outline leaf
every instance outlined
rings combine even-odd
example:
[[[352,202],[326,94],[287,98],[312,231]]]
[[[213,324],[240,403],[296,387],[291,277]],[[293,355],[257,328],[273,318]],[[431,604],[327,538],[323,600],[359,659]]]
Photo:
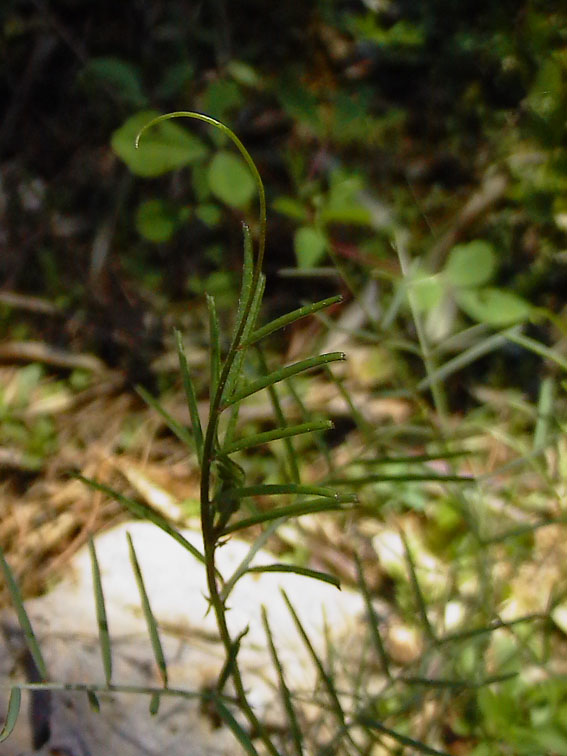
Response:
[[[258,329],[256,329],[244,343],[245,346],[249,346],[268,336],[274,332],[323,309],[338,303],[342,301],[342,295],[337,295],[297,309],[271,321],[267,324]]]
[[[224,407],[229,406],[267,387],[299,373],[319,367],[334,361],[341,361],[347,358],[343,352],[333,352],[306,359],[280,369],[253,381],[246,387],[232,396],[227,402],[226,400]]]
[[[325,234],[320,230],[311,226],[303,226],[296,230],[294,237],[294,248],[299,268],[308,268],[315,267],[325,257],[328,242]]]
[[[146,201],[140,204],[137,210],[135,223],[136,229],[140,235],[149,241],[158,243],[168,241],[176,230],[178,223],[178,218],[163,200],[157,199]]]
[[[283,195],[276,198],[271,204],[272,209],[277,212],[299,222],[306,222],[308,215],[304,204],[295,198]]]
[[[494,274],[496,266],[496,257],[492,246],[483,240],[476,240],[469,243],[454,246],[449,255],[444,271],[450,284],[455,287],[474,287],[482,285],[491,280]]]
[[[327,573],[295,565],[277,563],[270,565],[264,565],[247,568],[247,572],[256,573],[272,572],[285,573],[293,573],[321,581],[332,585],[340,590],[340,582],[338,578]]]
[[[335,170],[331,176],[331,184],[327,202],[321,212],[321,219],[323,223],[337,223],[359,225],[369,225],[371,221],[371,213],[361,202],[359,197],[363,189],[363,182],[359,176],[346,174],[341,170]]]
[[[257,87],[261,85],[262,79],[252,66],[243,61],[233,59],[226,65],[227,71],[236,82],[244,86],[253,87]]]
[[[208,172],[208,179],[210,188],[213,194],[219,199],[232,207],[243,208],[247,207],[255,193],[255,181],[243,160],[238,156],[226,151],[219,151],[211,161]]]
[[[277,440],[306,433],[329,430],[335,427],[331,421],[315,421],[311,422],[279,428],[270,431],[254,434],[227,445],[222,450],[222,454],[226,455],[265,444]]]
[[[292,483],[288,484],[261,484],[235,489],[232,492],[240,498],[252,496],[268,496],[285,494],[306,495],[314,495],[337,500],[341,497],[338,493],[328,487]]]
[[[182,379],[184,389],[188,408],[191,419],[193,436],[199,461],[202,461],[203,434],[200,419],[196,394],[193,382],[190,374],[180,331],[175,330],[176,344]]]
[[[99,566],[92,538],[90,536],[88,540],[88,545],[91,562],[96,612],[103,667],[107,686],[111,686],[112,668],[112,661],[111,648],[108,625],[106,610]]]
[[[410,280],[410,290],[417,308],[421,311],[429,311],[436,307],[441,301],[445,293],[445,288],[440,274],[434,275],[429,274],[421,270],[411,282]]]
[[[86,694],[87,692],[87,697],[91,710],[96,713],[100,713],[100,703],[98,698],[92,689],[87,689]]]
[[[303,740],[302,731],[297,719],[293,705],[290,692],[285,680],[284,673],[274,642],[265,607],[263,605],[261,609],[262,615],[262,619],[269,646],[272,662],[278,674],[280,693],[288,719],[289,727],[297,756],[303,756]]]
[[[14,729],[17,721],[21,705],[21,689],[18,687],[12,687],[10,693],[5,722],[1,731],[0,732],[0,742],[4,741],[10,736]]]
[[[206,299],[209,317],[209,338],[210,342],[209,349],[209,372],[210,394],[211,401],[216,391],[221,370],[221,355],[219,323],[216,308],[216,303],[213,296],[206,294]]]
[[[345,717],[332,677],[328,674],[307,633],[287,594],[284,589],[280,589],[281,593],[295,625],[301,637],[314,665],[320,676],[331,702],[333,712],[341,728],[345,723]]]
[[[164,687],[167,687],[168,683],[167,667],[157,625],[151,607],[141,571],[130,533],[126,533],[130,559],[140,596],[142,605],[142,609],[147,625],[155,660],[161,675]],[[159,695],[157,698],[157,705],[159,705]]]
[[[143,91],[138,68],[129,62],[116,57],[91,58],[80,72],[78,77],[79,81],[88,87],[93,85],[99,88],[102,94],[110,89],[112,94],[122,102],[133,107],[142,107],[146,105],[147,98]]]
[[[204,555],[195,547],[160,514],[157,511],[146,505],[124,496],[111,488],[105,485],[78,474],[75,477],[91,488],[102,492],[119,503],[135,516],[151,522],[169,535],[194,556],[200,563],[207,564]]]
[[[552,57],[548,57],[543,63],[537,75],[535,82],[530,91],[527,98],[527,103],[532,110],[539,116],[544,119],[550,118],[558,109],[563,98],[564,86],[564,70],[560,62]]]
[[[525,300],[511,292],[496,288],[488,287],[486,288],[468,290],[464,289],[455,292],[455,298],[460,308],[470,317],[474,320],[485,323],[494,327],[506,327],[526,320],[531,316],[532,306]]]
[[[181,442],[190,447],[193,445],[193,439],[188,430],[174,419],[163,407],[158,400],[153,397],[141,386],[137,386],[136,391],[146,403],[160,414],[171,431],[178,437]]]
[[[19,624],[23,634],[28,648],[42,680],[48,680],[47,668],[41,650],[34,633],[29,617],[25,608],[19,587],[10,567],[4,556],[2,548],[0,546],[0,566],[2,570],[11,599],[17,614]]]
[[[240,520],[225,527],[220,534],[222,536],[253,526],[262,524],[271,521],[289,517],[298,517],[303,515],[321,512],[342,511],[344,503],[354,503],[354,497],[350,495],[346,495],[338,500],[319,499],[277,508]]]
[[[386,727],[381,723],[369,716],[363,714],[358,717],[358,722],[365,727],[378,730],[378,731],[388,735],[393,739],[405,746],[407,746],[421,753],[427,754],[431,756],[451,756],[447,752],[438,750],[427,745]]]
[[[215,708],[222,720],[232,732],[241,745],[248,756],[259,756],[248,733],[247,733],[234,717],[228,708],[223,703],[220,698],[216,698],[214,702]]]
[[[383,642],[379,626],[379,620],[372,603],[372,599],[368,585],[365,579],[362,564],[356,551],[354,555],[357,571],[358,583],[366,608],[368,619],[368,624],[370,631],[370,638],[373,644],[383,672],[387,678],[391,679],[390,663],[384,642]]]
[[[152,717],[158,714],[159,708],[161,702],[161,698],[158,693],[154,693],[151,697],[149,707],[149,712]]]
[[[157,111],[147,110],[133,115],[118,129],[113,134],[111,140],[112,149],[128,166],[133,174],[144,177],[155,177],[201,160],[207,155],[208,150],[201,140],[177,124],[166,121],[159,122],[140,140],[139,147],[136,149],[136,139],[142,128],[159,115]]]

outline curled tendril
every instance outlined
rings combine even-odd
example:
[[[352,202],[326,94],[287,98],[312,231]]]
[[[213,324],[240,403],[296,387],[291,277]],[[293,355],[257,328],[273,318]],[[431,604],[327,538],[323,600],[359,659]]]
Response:
[[[143,134],[149,129],[161,122],[178,118],[188,118],[204,122],[216,128],[229,137],[242,156],[251,172],[257,186],[259,201],[259,245],[254,270],[252,290],[254,290],[262,268],[266,241],[266,202],[264,185],[258,170],[250,154],[233,131],[223,123],[210,116],[192,111],[177,111],[165,114],[156,117],[143,126],[137,135],[134,145],[138,148]]]

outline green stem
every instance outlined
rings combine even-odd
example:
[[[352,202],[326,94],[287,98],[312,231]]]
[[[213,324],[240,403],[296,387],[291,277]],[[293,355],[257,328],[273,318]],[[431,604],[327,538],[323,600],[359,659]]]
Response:
[[[258,171],[250,155],[238,137],[224,124],[209,116],[191,111],[178,111],[156,117],[140,131],[136,140],[136,147],[144,131],[157,123],[174,118],[185,117],[202,121],[218,129],[230,138],[241,154],[252,174],[257,185],[259,198],[259,244],[257,257],[254,265],[251,287],[241,320],[232,340],[210,403],[209,416],[203,446],[200,494],[202,528],[207,581],[210,599],[215,615],[221,640],[224,646],[227,660],[233,655],[233,642],[227,625],[225,607],[219,591],[215,563],[216,540],[217,536],[214,528],[214,514],[210,500],[211,466],[216,456],[215,445],[223,395],[231,369],[237,354],[254,300],[254,295],[259,282],[265,250],[266,232],[266,203],[264,186]],[[231,672],[239,706],[247,718],[253,730],[259,734],[269,753],[273,756],[279,756],[277,751],[264,728],[257,718],[248,701],[238,665],[234,659]]]

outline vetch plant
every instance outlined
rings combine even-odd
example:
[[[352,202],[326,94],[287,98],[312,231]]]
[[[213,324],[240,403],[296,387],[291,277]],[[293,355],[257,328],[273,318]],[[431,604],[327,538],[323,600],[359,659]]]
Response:
[[[153,651],[164,687],[137,691],[151,694],[150,712],[155,713],[163,695],[200,696],[210,701],[220,719],[231,729],[247,753],[256,753],[251,734],[259,737],[266,752],[276,756],[279,751],[250,704],[238,662],[239,647],[246,627],[235,638],[229,631],[226,614],[231,591],[242,575],[249,571],[294,572],[338,586],[338,580],[332,575],[290,564],[274,564],[263,566],[240,566],[233,576],[222,576],[216,566],[216,552],[229,535],[255,525],[267,525],[271,533],[286,519],[316,512],[342,510],[356,502],[356,495],[338,493],[332,487],[301,484],[292,439],[301,434],[325,431],[333,427],[329,420],[317,420],[288,425],[279,402],[276,385],[292,377],[345,359],[344,353],[336,352],[315,356],[266,372],[249,381],[243,380],[243,364],[249,352],[256,351],[261,366],[265,366],[260,343],[274,332],[340,301],[339,295],[297,309],[262,326],[256,325],[266,281],[261,271],[266,241],[266,204],[263,183],[249,153],[235,134],[225,125],[208,116],[192,112],[176,112],[154,118],[139,131],[135,144],[143,143],[148,130],[156,128],[179,139],[185,153],[197,148],[176,131],[165,129],[169,120],[182,117],[200,120],[216,128],[232,140],[252,174],[259,196],[259,239],[255,256],[250,229],[244,225],[244,262],[240,296],[228,349],[224,350],[214,298],[207,295],[210,338],[209,413],[205,425],[201,425],[195,391],[180,333],[176,334],[180,370],[192,426],[190,431],[167,413],[154,398],[141,389],[141,394],[165,419],[170,429],[183,443],[195,449],[201,468],[200,505],[203,548],[202,553],[163,517],[142,504],[92,480],[82,479],[90,486],[115,498],[135,516],[148,519],[175,539],[205,566],[210,604],[224,649],[225,663],[213,691],[192,693],[168,688],[167,665],[132,541],[128,545]],[[290,478],[280,484],[246,485],[246,473],[233,455],[279,440],[285,442]],[[94,591],[105,685],[99,686],[87,682],[73,687],[86,693],[93,706],[98,707],[97,692],[131,690],[112,680],[112,648],[107,624],[104,594],[94,543],[90,543]],[[58,684],[50,681],[48,670],[11,569],[0,551],[0,563],[14,604],[24,638],[42,679],[35,687],[58,688]],[[269,391],[276,422],[274,429],[239,437],[237,433],[238,412],[244,400],[265,389]],[[301,740],[290,694],[286,686],[266,618],[265,626],[272,656],[280,681],[280,689],[299,753]],[[296,501],[245,516],[243,503],[252,496],[282,496],[294,497]],[[6,722],[0,738],[7,739],[16,724],[21,702],[21,690],[32,684],[13,685]],[[233,712],[235,705],[248,724],[247,731]],[[163,157],[159,140],[151,145],[157,156]],[[251,546],[249,563],[259,544]],[[226,692],[230,680],[234,693]],[[344,714],[339,717],[344,728]]]

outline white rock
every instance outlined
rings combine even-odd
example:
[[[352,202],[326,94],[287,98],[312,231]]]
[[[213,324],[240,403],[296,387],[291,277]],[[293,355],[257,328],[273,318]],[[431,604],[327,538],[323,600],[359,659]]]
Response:
[[[170,537],[147,522],[125,524],[98,537],[95,543],[102,579],[113,651],[113,683],[159,687],[160,683],[128,554],[126,531],[131,533],[153,611],[157,620],[168,665],[170,687],[199,691],[214,683],[224,659],[212,610],[208,612],[204,567]],[[312,699],[317,674],[279,590],[285,588],[312,642],[323,655],[329,636],[343,660],[360,648],[364,610],[362,599],[357,594],[291,573],[248,573],[237,584],[228,601],[228,622],[233,638],[248,625],[239,656],[247,689],[261,719],[283,722],[274,684],[275,677],[261,620],[261,605],[265,606],[290,689],[303,692]],[[84,693],[52,692],[48,716],[50,737],[40,750],[32,750],[29,721],[23,708],[15,732],[0,748],[2,756],[33,756],[57,754],[68,756],[162,756],[217,756],[240,753],[240,748],[226,727],[218,727],[201,709],[198,701],[163,697],[158,715],[149,717],[147,696],[118,693],[100,695],[101,713],[92,712]],[[102,683],[104,679],[99,646],[89,553],[85,548],[72,561],[69,575],[49,593],[26,604],[52,680],[79,683]],[[13,615],[5,614],[2,620],[7,641],[0,640],[0,670],[3,678],[23,679],[13,649],[22,644]],[[248,552],[249,545],[233,538],[218,551],[218,567],[225,578],[230,576]],[[264,551],[254,557],[254,564],[272,563],[275,559]],[[184,531],[185,538],[202,550],[200,534]],[[7,688],[0,689],[0,715],[6,710]]]

